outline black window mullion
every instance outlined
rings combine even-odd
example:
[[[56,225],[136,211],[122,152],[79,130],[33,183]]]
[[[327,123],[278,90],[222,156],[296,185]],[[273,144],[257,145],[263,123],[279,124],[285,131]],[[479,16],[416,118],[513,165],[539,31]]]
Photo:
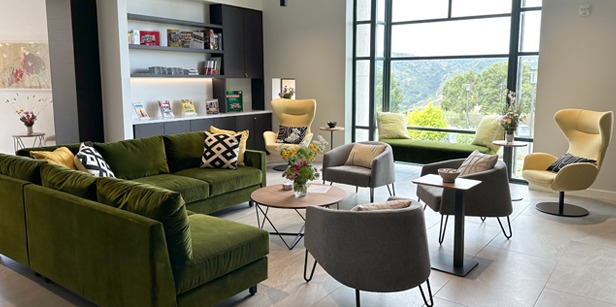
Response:
[[[517,83],[518,57],[519,44],[520,26],[520,12],[521,0],[512,0],[512,12],[511,19],[510,38],[510,42],[508,66],[507,87],[509,90],[516,91]],[[507,103],[509,103],[509,99],[507,97]]]
[[[357,28],[359,24],[357,21],[357,0],[353,0],[353,21],[356,23],[353,27],[352,40],[353,40],[352,47],[352,55],[353,59],[352,64],[352,70],[351,74],[353,79],[352,83],[351,114],[351,127],[356,127],[356,116],[357,106],[356,108],[357,100],[356,98],[357,94],[357,85],[356,87],[357,79],[356,73],[357,71],[357,63],[358,59],[357,54]],[[356,133],[355,129],[351,129],[351,141],[355,143],[356,137]]]
[[[382,95],[383,99],[382,104],[382,111],[390,111],[390,98],[391,76],[391,27],[392,13],[392,0],[385,0],[385,20],[386,20],[384,32],[384,51],[383,60],[382,83]]]
[[[374,140],[374,135],[376,123],[375,107],[376,95],[376,45],[377,23],[378,14],[377,13],[377,0],[371,0],[371,12],[370,35],[370,58],[369,81],[369,140]]]

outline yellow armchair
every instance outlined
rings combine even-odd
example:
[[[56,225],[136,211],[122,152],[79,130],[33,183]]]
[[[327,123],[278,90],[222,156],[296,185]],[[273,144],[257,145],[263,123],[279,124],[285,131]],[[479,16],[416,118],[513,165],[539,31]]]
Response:
[[[271,102],[272,111],[278,120],[281,126],[294,127],[307,127],[306,133],[302,141],[298,145],[284,144],[288,146],[297,146],[303,144],[307,144],[311,142],[313,135],[311,131],[311,125],[316,114],[316,99],[300,99],[296,100],[284,99],[273,99]],[[263,135],[267,151],[271,153],[278,153],[278,148],[281,144],[276,142],[278,136],[278,132],[269,131],[265,131]],[[287,167],[285,165],[284,168],[274,168],[278,170],[283,170]]]
[[[613,123],[613,111],[601,112],[579,109],[565,109],[557,112],[554,116],[555,121],[569,142],[569,147],[567,152],[575,156],[591,159],[597,163],[574,163],[566,165],[557,172],[547,171],[548,166],[557,160],[556,156],[546,153],[532,153],[527,155],[524,160],[522,177],[531,184],[554,190],[559,192],[559,202],[541,202],[536,205],[537,209],[545,213],[561,216],[577,217],[587,215],[588,211],[581,207],[564,203],[564,191],[584,190],[591,186],[598,174],[610,142]]]

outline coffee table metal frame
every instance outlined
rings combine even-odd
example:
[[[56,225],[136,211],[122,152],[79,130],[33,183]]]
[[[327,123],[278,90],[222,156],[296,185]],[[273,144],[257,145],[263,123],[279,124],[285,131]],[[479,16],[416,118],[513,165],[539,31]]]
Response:
[[[260,229],[264,229],[266,220],[275,232],[269,232],[270,234],[278,236],[290,251],[300,242],[304,235],[305,221],[305,217],[299,210],[311,205],[320,206],[329,208],[330,206],[335,204],[337,209],[339,209],[339,202],[344,199],[348,194],[341,189],[333,186],[326,186],[330,189],[325,193],[307,193],[305,197],[296,198],[293,194],[293,190],[283,190],[282,184],[278,184],[262,188],[252,193],[251,196],[250,204],[255,206],[257,224]],[[270,208],[289,209],[293,209],[304,222],[298,232],[282,232],[278,230],[268,215]],[[283,236],[294,236],[293,241],[287,242]],[[275,195],[275,198],[269,197],[262,197],[264,192],[270,196]],[[261,220],[259,212],[264,216]]]
[[[464,191],[468,190],[480,184],[482,181],[462,178],[457,178],[454,183],[444,183],[441,177],[433,174],[429,174],[413,180],[412,182],[419,185],[425,185],[439,187],[446,189],[453,189],[455,192],[455,205],[454,214],[455,218],[454,233],[454,242],[453,261],[441,253],[431,259],[431,265],[433,269],[449,273],[463,277],[467,275],[472,269],[478,265],[478,262],[470,259],[464,259],[464,223],[465,213],[463,199],[463,195]]]

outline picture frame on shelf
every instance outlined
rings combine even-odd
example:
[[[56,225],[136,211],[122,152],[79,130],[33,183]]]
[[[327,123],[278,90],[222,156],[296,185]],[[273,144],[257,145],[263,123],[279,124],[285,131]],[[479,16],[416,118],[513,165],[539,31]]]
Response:
[[[209,99],[205,101],[206,113],[207,114],[219,114],[219,103],[218,99]]]
[[[143,120],[145,120],[150,119],[149,115],[148,115],[145,107],[143,103],[141,102],[135,102],[137,103],[133,103],[133,105],[138,117],[138,119]]]

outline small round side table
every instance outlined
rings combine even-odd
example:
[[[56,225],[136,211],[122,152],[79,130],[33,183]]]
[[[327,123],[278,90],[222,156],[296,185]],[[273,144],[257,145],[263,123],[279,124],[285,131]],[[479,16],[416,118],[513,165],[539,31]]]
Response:
[[[495,145],[503,147],[503,159],[506,165],[509,172],[511,172],[512,150],[517,147],[524,147],[528,145],[526,142],[515,141],[509,142],[502,140],[497,140],[492,142]],[[520,196],[511,194],[512,201],[518,201],[524,198]]]
[[[331,128],[328,126],[323,126],[319,128],[322,131],[329,131],[330,133],[330,150],[333,149],[333,145],[334,141],[333,136],[335,131],[343,131],[344,129],[344,127],[338,126]]]
[[[45,133],[41,132],[34,132],[30,134],[25,133],[12,135],[13,139],[14,147],[15,151],[19,151],[18,150],[26,147],[23,141],[23,138],[34,138],[33,142],[32,147],[39,147],[43,146],[44,142]]]

